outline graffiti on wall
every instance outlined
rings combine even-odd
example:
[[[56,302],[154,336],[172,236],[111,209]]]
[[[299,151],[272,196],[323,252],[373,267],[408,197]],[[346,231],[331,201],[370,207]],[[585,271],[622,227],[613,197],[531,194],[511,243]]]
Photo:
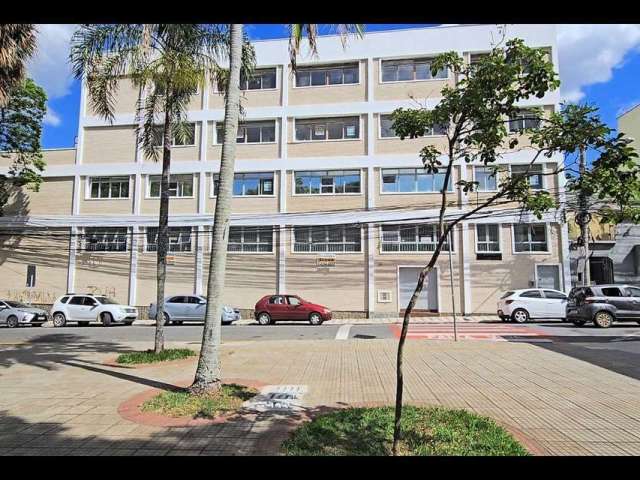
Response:
[[[112,286],[97,286],[87,285],[87,293],[94,295],[107,296],[105,297],[116,298],[116,288]]]
[[[54,291],[48,290],[18,289],[8,289],[6,294],[8,299],[24,303],[45,304],[53,304],[59,295],[59,294]]]

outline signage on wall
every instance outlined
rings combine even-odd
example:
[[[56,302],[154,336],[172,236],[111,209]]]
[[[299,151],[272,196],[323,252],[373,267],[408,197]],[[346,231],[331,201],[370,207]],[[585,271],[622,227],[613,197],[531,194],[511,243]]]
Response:
[[[335,267],[335,257],[317,257],[316,262],[317,267],[320,268],[330,268]]]

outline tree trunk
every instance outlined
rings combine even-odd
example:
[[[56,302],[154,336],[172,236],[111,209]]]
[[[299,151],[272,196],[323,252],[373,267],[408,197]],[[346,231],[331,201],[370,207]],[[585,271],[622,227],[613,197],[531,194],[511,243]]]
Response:
[[[172,135],[171,114],[169,103],[167,101],[165,111],[165,119],[163,135],[163,159],[160,196],[159,223],[157,237],[157,266],[156,327],[154,353],[161,353],[164,349],[164,325],[165,321],[164,314],[165,283],[166,279],[166,260],[168,245],[169,189],[169,181],[171,157],[171,153]],[[169,94],[167,90],[166,97],[168,100]]]
[[[225,105],[224,134],[221,159],[219,188],[214,216],[212,249],[210,257],[209,273],[207,287],[207,303],[201,349],[198,365],[191,391],[199,394],[218,390],[221,385],[221,368],[219,354],[221,335],[222,296],[224,289],[228,239],[235,157],[237,129],[239,120],[240,85],[240,73],[243,31],[243,24],[231,24],[230,73]]]

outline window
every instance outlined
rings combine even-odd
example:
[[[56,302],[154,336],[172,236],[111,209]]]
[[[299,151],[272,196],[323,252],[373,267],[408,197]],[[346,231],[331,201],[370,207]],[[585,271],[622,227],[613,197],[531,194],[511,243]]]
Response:
[[[521,224],[519,225],[514,225],[514,242],[515,252],[546,252],[548,251],[546,231],[546,224]]]
[[[393,122],[390,114],[380,114],[380,134],[381,138],[398,138],[393,128]],[[424,136],[442,136],[447,134],[448,127],[442,125],[436,125],[430,129],[425,130]]]
[[[273,248],[273,230],[271,226],[262,227],[232,226],[229,231],[228,252],[259,253],[272,252]]]
[[[383,225],[381,228],[381,247],[382,252],[420,252],[435,251],[436,245],[438,241],[437,226],[432,224],[415,225],[409,224],[404,225]],[[443,244],[443,250],[448,252],[448,241]]]
[[[173,142],[171,146],[195,146],[195,123],[189,123],[185,125],[184,130],[181,135],[177,135],[174,130]],[[163,146],[163,131],[164,127],[161,125],[157,125],[159,126],[154,127],[154,146],[159,147]]]
[[[516,114],[510,117],[509,122],[509,132],[514,133],[521,132],[528,129],[537,129],[540,124],[539,113],[529,110],[521,110]]]
[[[632,287],[627,287],[628,295],[628,296],[633,297],[640,297],[640,288]]]
[[[361,230],[360,226],[338,225],[329,225],[325,226],[302,226],[294,227],[294,252],[343,252],[348,253],[361,251]]]
[[[276,88],[276,70],[274,67],[269,69],[263,69],[254,71],[252,75],[248,79],[241,75],[240,80],[240,90],[251,90],[274,89]]]
[[[276,304],[281,305],[286,303],[284,297],[280,296],[272,296],[274,297],[270,297],[269,302],[271,304]]]
[[[86,297],[76,296],[74,298],[73,296],[69,302],[69,305],[84,305],[84,298]]]
[[[474,167],[474,171],[475,179],[478,183],[478,191],[484,192],[497,190],[497,173],[493,168],[489,167]]]
[[[543,290],[544,294],[546,298],[555,299],[560,299],[562,300],[567,299],[567,296],[562,293],[551,290]]]
[[[31,288],[31,287],[35,287],[36,283],[36,265],[27,265],[27,270],[26,287]]]
[[[84,244],[84,250],[89,251],[127,251],[127,228],[109,227],[111,228],[91,227],[86,227],[83,236]]]
[[[354,170],[352,171],[317,171],[295,172],[295,194],[314,194],[318,195],[325,194],[336,194],[359,193],[361,192],[360,170]]]
[[[542,298],[542,296],[539,290],[528,290],[530,291],[526,291],[520,294],[520,297],[531,298]]]
[[[605,287],[607,288],[602,288],[603,295],[607,297],[622,297],[623,295],[619,288],[615,287]]]
[[[60,303],[66,304],[65,303],[68,301],[69,297],[67,296],[60,298]]]
[[[330,85],[351,84],[355,84],[359,82],[359,64],[355,64],[308,68],[299,69],[296,73],[296,87],[321,86]]]
[[[528,176],[529,185],[532,190],[541,190],[543,187],[543,173],[541,164],[536,164],[532,165],[511,165],[511,175],[515,177],[516,176]]]
[[[169,245],[168,252],[191,252],[192,249],[191,236],[192,227],[169,227]],[[146,231],[146,252],[157,252],[157,245],[158,227],[148,227]]]
[[[296,141],[319,141],[349,139],[359,139],[359,128],[360,124],[359,117],[346,117],[342,118],[316,119],[303,119],[295,121],[295,135]]]
[[[90,198],[94,199],[101,198],[129,198],[129,177],[92,177],[90,180]]]
[[[293,306],[301,305],[301,301],[296,297],[292,296],[287,296],[288,303]]]
[[[238,126],[237,143],[273,143],[276,141],[275,130],[275,120],[269,120],[271,121],[251,122],[247,122]],[[224,134],[224,127],[222,123],[216,123],[216,144],[223,144]]]
[[[500,252],[499,224],[476,224],[476,251],[483,254],[484,252],[491,253]]]
[[[169,299],[168,303],[187,303],[187,297],[181,296],[177,296],[175,297],[171,297],[173,298]]]
[[[265,173],[239,173],[234,175],[233,192],[233,196],[266,196],[274,194],[274,176],[273,172],[267,172]],[[217,197],[219,186],[219,174],[213,174],[213,195]]]
[[[418,59],[410,60],[396,60],[382,61],[382,82],[414,81],[419,80],[442,79],[448,78],[448,71],[446,68],[438,71],[433,76],[431,72],[431,59]]]
[[[183,174],[181,175],[171,175],[169,179],[169,197],[193,197],[193,174]],[[160,198],[160,190],[161,176],[157,175],[149,176],[149,198]]]
[[[424,169],[414,168],[408,169],[381,169],[382,189],[382,193],[420,193],[441,192],[444,186],[445,173],[428,174]],[[450,176],[447,190],[452,192],[452,181]]]

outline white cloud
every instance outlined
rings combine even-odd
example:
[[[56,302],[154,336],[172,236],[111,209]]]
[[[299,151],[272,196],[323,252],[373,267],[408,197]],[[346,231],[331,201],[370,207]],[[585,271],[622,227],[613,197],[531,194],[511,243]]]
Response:
[[[609,81],[612,77],[614,69],[621,67],[628,53],[640,48],[640,25],[622,24],[610,24],[588,25],[572,24],[570,25],[558,25],[558,43],[561,85],[561,92],[563,100],[573,102],[581,100],[585,95],[583,90],[585,86]]]
[[[55,127],[61,124],[61,119],[59,115],[49,106],[47,106],[47,112],[43,120],[44,124],[53,126]]]

